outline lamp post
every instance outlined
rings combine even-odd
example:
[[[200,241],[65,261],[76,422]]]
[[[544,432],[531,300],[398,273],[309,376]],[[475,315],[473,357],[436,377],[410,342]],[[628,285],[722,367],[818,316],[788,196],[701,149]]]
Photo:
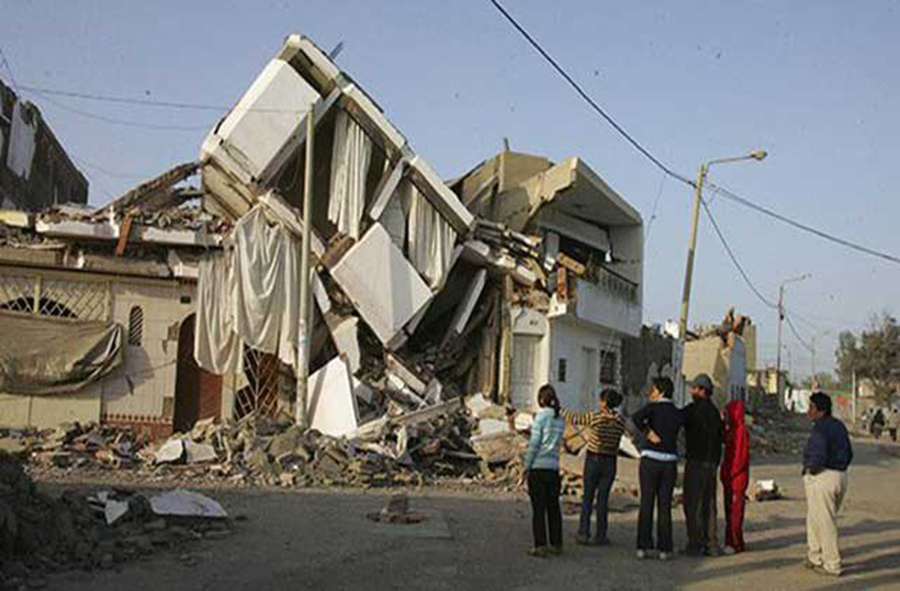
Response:
[[[701,207],[703,186],[710,167],[716,164],[720,164],[748,160],[755,160],[760,161],[766,158],[767,154],[764,150],[756,150],[743,156],[711,160],[700,165],[696,185],[695,199],[693,205],[688,255],[685,276],[679,323],[679,346],[681,350],[680,358],[683,362],[684,346],[686,341],[692,278],[696,246],[700,207]],[[683,379],[682,364],[679,362],[679,396],[683,396]]]
[[[805,280],[811,277],[811,274],[807,273],[802,275],[784,280],[779,287],[777,335],[778,351],[776,362],[776,382],[778,389],[779,400],[782,407],[785,407],[785,402],[780,384],[781,380],[781,358],[782,336],[782,325],[784,317],[783,308],[784,287],[788,284]]]
[[[688,254],[679,326],[679,334],[682,341],[686,338],[692,278],[696,246],[697,233],[703,186],[710,167],[715,164],[719,164],[749,160],[755,160],[760,161],[766,158],[767,152],[760,150],[756,150],[745,156],[717,159],[701,164],[699,169],[692,215],[692,222],[690,234]]]

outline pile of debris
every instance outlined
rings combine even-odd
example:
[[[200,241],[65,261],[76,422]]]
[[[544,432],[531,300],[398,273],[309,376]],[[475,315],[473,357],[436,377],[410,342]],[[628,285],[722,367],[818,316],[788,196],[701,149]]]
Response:
[[[178,548],[187,542],[200,539],[216,539],[230,535],[233,527],[221,505],[208,497],[187,491],[177,490],[149,497],[128,491],[101,492],[89,497],[69,490],[58,499],[40,493],[16,457],[0,451],[0,589],[39,588],[46,584],[43,578],[46,574],[78,568],[84,570],[115,568],[117,564],[162,550]]]
[[[797,456],[799,462],[808,440],[810,427],[805,417],[778,409],[760,408],[750,415],[747,425],[750,432],[751,453],[759,455],[774,454],[792,454]]]
[[[522,431],[532,424],[529,413],[511,413],[476,394],[464,402],[459,398],[414,409],[402,406],[396,397],[387,399],[379,408],[384,409],[380,418],[369,421],[348,437],[335,437],[300,428],[283,414],[278,420],[254,414],[239,420],[215,421],[211,419],[198,422],[192,431],[153,443],[130,429],[96,424],[69,424],[49,431],[0,431],[0,447],[30,460],[31,472],[51,477],[74,474],[127,480],[130,474],[145,482],[226,483],[236,486],[255,485],[297,487],[357,486],[372,487],[403,485],[480,483],[497,486],[522,486],[522,456],[527,440]]]

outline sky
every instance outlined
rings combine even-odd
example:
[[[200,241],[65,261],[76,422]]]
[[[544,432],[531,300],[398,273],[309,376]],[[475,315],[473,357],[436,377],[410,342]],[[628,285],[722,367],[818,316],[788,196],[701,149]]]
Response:
[[[0,45],[20,86],[228,107],[235,103],[290,33],[303,33],[327,51],[344,42],[337,64],[360,82],[423,157],[445,178],[456,177],[497,152],[507,137],[512,149],[558,160],[578,155],[643,215],[646,232],[644,322],[650,324],[678,317],[689,231],[693,189],[666,177],[593,112],[486,0],[446,2],[310,0],[303,2],[227,1],[135,2],[1,0]],[[693,179],[701,162],[766,149],[768,159],[713,166],[710,180],[760,204],[818,228],[899,256],[895,227],[900,215],[896,162],[900,123],[896,61],[900,53],[900,1],[628,2],[505,0],[504,5],[622,126],[656,156],[683,175]],[[830,244],[715,196],[710,206],[725,236],[753,283],[768,300],[775,300],[783,280],[809,273],[811,278],[785,287],[785,303],[803,342],[784,326],[784,366],[803,377],[814,367],[809,345],[815,340],[817,370],[832,368],[837,332],[865,328],[873,312],[899,313],[900,266]],[[171,166],[197,158],[202,140],[221,112],[141,107],[24,92],[37,105],[91,184],[90,203],[100,205]],[[730,306],[751,317],[759,329],[758,357],[764,362],[775,362],[777,313],[757,298],[740,277],[705,217],[701,217],[689,323],[719,321]]]

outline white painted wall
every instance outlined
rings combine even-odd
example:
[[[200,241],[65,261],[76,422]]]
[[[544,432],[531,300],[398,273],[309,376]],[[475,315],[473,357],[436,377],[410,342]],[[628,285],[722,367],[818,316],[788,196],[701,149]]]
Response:
[[[600,325],[630,336],[639,337],[642,324],[642,309],[640,301],[630,301],[614,293],[608,291],[586,280],[577,279],[577,301],[575,307],[575,315],[580,319]]]
[[[145,281],[130,282],[123,278],[113,285],[113,320],[126,327],[125,363],[100,382],[102,393],[101,413],[105,414],[147,417],[162,417],[164,408],[164,398],[175,396],[179,328],[183,320],[195,311],[195,286],[190,284],[181,285],[171,284],[155,285]],[[142,343],[140,347],[127,344],[127,333],[130,311],[134,305],[141,306],[144,315]],[[180,301],[182,295],[191,296],[191,303],[183,305]]]
[[[563,407],[586,410],[593,407],[599,385],[599,365],[592,362],[591,357],[586,351],[596,351],[598,364],[601,350],[615,351],[619,367],[616,372],[619,383],[621,374],[621,338],[611,331],[563,316],[550,321],[550,353],[548,369],[549,381],[556,389]],[[559,359],[565,359],[567,367],[565,383],[559,380]],[[591,387],[594,391],[585,391],[586,386]]]

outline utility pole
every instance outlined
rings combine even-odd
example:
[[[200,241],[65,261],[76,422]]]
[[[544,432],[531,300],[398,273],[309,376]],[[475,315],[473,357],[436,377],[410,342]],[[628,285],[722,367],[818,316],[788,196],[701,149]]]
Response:
[[[856,373],[855,368],[852,372],[852,393],[851,397],[852,407],[852,423],[855,431],[857,424],[857,384]]]
[[[295,407],[295,421],[302,428],[308,427],[307,398],[312,324],[310,310],[311,291],[310,286],[310,260],[312,219],[314,138],[315,126],[315,105],[311,105],[307,113],[304,192],[303,201],[303,226],[300,280],[300,349],[298,353],[297,387]]]
[[[811,389],[816,390],[818,387],[817,383],[818,381],[816,375],[816,336],[817,335],[813,334],[811,340],[811,366],[812,372],[810,381]]]
[[[702,202],[702,195],[703,185],[708,173],[709,168],[714,164],[753,160],[762,161],[768,154],[762,150],[756,150],[744,156],[712,160],[700,165],[695,189],[695,197],[693,205],[688,254],[679,322],[679,346],[681,353],[677,367],[676,382],[679,397],[683,397],[683,365],[684,347],[686,342],[690,300],[700,209]]]
[[[776,373],[776,385],[779,402],[781,407],[785,409],[786,405],[781,386],[781,362],[782,340],[782,325],[784,316],[783,311],[783,302],[784,286],[783,282],[779,289],[778,307],[777,340]]]
[[[702,189],[708,170],[708,165],[705,163],[700,165],[696,186],[695,197],[692,212],[692,221],[690,233],[688,255],[686,267],[681,308],[681,313],[679,321],[679,336],[682,341],[686,341],[690,298],[698,228],[699,215],[702,197]]]
[[[777,339],[776,376],[776,384],[778,384],[778,394],[781,407],[786,409],[786,401],[781,386],[781,361],[782,339],[782,325],[784,318],[784,307],[783,303],[785,286],[790,283],[802,281],[811,277],[811,274],[807,273],[800,276],[788,279],[782,282],[779,288],[779,294],[777,312],[778,312]]]

